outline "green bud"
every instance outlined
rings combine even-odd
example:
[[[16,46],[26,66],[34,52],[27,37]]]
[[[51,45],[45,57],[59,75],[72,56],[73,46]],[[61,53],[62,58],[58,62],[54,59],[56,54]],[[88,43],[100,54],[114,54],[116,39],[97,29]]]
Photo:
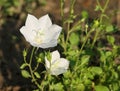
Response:
[[[41,63],[42,59],[41,58],[37,58],[37,62],[40,63]]]
[[[23,52],[23,56],[26,57],[27,56],[27,52],[24,48]]]
[[[30,73],[26,70],[21,70],[21,73],[23,77],[27,78],[31,77]]]
[[[51,61],[51,57],[52,59],[50,52],[46,53],[46,56],[49,61]]]
[[[99,22],[100,21],[96,20],[94,22],[94,27],[98,27],[99,26]]]

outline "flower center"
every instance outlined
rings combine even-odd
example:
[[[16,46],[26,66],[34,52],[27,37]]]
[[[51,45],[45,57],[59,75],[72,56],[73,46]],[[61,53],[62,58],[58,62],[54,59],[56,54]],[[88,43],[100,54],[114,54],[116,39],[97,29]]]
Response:
[[[50,68],[52,69],[56,69],[58,67],[60,59],[58,59],[53,63],[52,63]]]
[[[41,31],[34,31],[36,32],[36,36],[34,38],[35,43],[40,44],[43,42],[44,33],[40,30]]]

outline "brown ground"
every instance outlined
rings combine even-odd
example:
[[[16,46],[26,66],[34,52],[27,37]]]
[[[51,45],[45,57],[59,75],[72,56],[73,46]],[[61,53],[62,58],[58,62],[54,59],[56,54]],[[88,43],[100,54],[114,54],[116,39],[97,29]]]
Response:
[[[29,80],[22,77],[19,68],[23,61],[22,54],[23,49],[27,47],[30,44],[26,43],[26,42],[22,35],[21,35],[19,31],[20,27],[24,25],[24,21],[22,24],[22,21],[20,15],[15,15],[12,17],[7,17],[7,23],[1,26],[0,27],[0,91],[31,91],[32,84]],[[35,9],[32,13],[34,15],[39,18],[41,16],[48,13],[51,17],[53,21],[54,22],[60,25],[60,19],[61,21],[60,12],[60,4],[57,2],[60,0],[48,0],[45,6],[40,6]],[[82,11],[80,10],[88,10],[89,14],[90,14],[90,18],[95,18],[99,14],[94,12],[95,4],[95,0],[77,0],[77,1],[75,8],[75,12],[77,13]],[[110,14],[116,10],[117,8],[117,4],[119,0],[111,0],[110,5],[108,10],[108,14]],[[67,15],[69,11],[69,5],[70,7],[69,0],[66,0],[65,13]],[[116,16],[115,15],[112,19],[112,21],[115,25],[117,21],[117,20]],[[24,13],[26,17],[27,14],[28,13]],[[120,38],[119,36],[118,36],[117,37],[119,40]]]

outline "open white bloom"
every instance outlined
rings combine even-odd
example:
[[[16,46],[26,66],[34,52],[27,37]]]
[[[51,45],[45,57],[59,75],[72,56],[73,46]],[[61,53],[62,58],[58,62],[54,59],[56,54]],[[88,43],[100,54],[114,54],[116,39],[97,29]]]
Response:
[[[51,60],[48,60],[45,56],[45,62],[46,70],[52,75],[58,75],[66,72],[69,66],[69,61],[64,58],[60,58],[60,55],[58,51],[56,50],[57,51],[53,51],[51,54]]]
[[[28,14],[26,21],[25,26],[23,26],[20,30],[20,31],[24,36],[27,42],[28,41],[32,46],[36,47],[45,48],[53,47],[57,45],[57,40],[59,36],[62,29],[61,27],[55,24],[52,24],[51,20],[48,15],[49,14],[42,16],[42,17],[38,19],[32,15]]]

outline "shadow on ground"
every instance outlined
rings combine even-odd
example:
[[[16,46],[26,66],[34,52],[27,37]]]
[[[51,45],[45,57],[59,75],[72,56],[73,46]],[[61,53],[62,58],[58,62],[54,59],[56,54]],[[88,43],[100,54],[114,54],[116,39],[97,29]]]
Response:
[[[22,39],[20,32],[19,33],[20,24],[18,24],[19,17],[15,16],[13,20],[12,17],[8,17],[7,23],[3,25],[0,29],[0,91],[30,91],[30,90],[32,86],[31,82],[27,79],[23,78],[21,75],[20,69],[19,69],[21,64],[23,61],[22,55],[22,51],[26,45]]]

